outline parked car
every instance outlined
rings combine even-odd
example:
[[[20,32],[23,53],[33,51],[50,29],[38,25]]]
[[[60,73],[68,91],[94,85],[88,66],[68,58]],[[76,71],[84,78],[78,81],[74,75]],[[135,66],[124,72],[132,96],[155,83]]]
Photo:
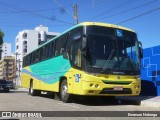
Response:
[[[13,80],[7,80],[8,83],[11,89],[15,89],[15,82],[14,84]]]
[[[0,79],[0,90],[4,90],[5,92],[9,92],[10,90],[10,86],[11,88],[10,83],[6,82],[8,81],[4,79]]]

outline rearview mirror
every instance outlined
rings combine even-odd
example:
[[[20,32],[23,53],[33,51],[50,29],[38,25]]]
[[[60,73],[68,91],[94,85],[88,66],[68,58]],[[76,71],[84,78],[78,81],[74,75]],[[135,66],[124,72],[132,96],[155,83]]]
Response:
[[[139,42],[139,57],[142,58],[143,58],[143,53],[142,44],[139,40],[138,44]]]

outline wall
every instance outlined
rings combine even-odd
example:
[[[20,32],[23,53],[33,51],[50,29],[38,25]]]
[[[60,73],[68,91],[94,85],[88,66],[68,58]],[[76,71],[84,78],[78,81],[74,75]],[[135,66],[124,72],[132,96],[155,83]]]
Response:
[[[143,50],[143,58],[141,62],[142,65],[141,70],[142,87],[141,95],[154,96],[160,96],[160,46],[157,46],[153,47],[147,48]]]

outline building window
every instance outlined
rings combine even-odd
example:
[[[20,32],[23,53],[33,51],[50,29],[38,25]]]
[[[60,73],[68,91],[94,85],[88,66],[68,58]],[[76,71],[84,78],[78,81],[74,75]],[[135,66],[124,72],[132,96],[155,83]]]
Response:
[[[24,33],[23,36],[24,39],[28,38],[27,37],[27,33]]]
[[[39,32],[38,37],[39,38],[41,38],[41,34]]]
[[[27,44],[27,41],[23,41],[24,44]]]
[[[17,44],[16,49],[19,49],[19,46]]]
[[[27,51],[27,49],[24,49],[25,54]]]

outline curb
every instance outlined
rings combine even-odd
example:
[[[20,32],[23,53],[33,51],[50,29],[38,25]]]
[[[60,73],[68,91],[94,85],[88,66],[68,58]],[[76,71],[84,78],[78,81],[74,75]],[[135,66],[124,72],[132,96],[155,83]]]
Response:
[[[159,107],[160,109],[160,101],[155,101],[154,99],[150,99],[148,100],[142,100],[141,103],[142,106],[145,106],[158,108]]]
[[[151,96],[153,97],[149,96],[135,96],[137,97],[133,96],[127,96],[123,97],[116,97],[116,99],[120,100],[131,101],[136,103],[142,106],[152,107],[159,108],[160,108],[160,96],[155,97]]]

